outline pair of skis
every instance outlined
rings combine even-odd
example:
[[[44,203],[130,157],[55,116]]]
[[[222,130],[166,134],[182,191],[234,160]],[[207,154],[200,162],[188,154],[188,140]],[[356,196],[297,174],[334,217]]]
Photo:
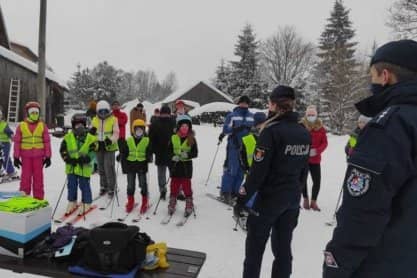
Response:
[[[94,204],[97,201],[105,195],[99,195],[92,199],[92,205],[89,210],[85,211],[84,213],[73,218],[72,218],[77,211],[78,211],[81,206],[81,205],[77,203],[76,207],[69,213],[67,213],[60,217],[54,220],[55,223],[60,224],[64,223],[64,222],[68,224],[74,224],[85,217],[85,215],[86,215],[98,207],[98,206]]]
[[[191,214],[187,215],[183,215],[182,217],[176,224],[177,227],[181,227],[185,225],[190,217],[191,217]],[[162,225],[166,225],[170,223],[173,217],[173,214],[168,214],[161,222]],[[196,215],[194,209],[193,210],[194,217],[196,217]]]
[[[57,219],[54,220],[55,223],[60,224],[65,223],[69,225],[73,225],[82,219],[84,219],[87,214],[88,214],[97,208],[97,205],[91,205],[91,207],[83,213],[82,214],[78,214],[74,217],[73,217],[76,213],[81,207],[81,205],[77,204],[77,206],[69,213],[65,214],[61,217]]]
[[[146,219],[149,219],[149,212],[153,204],[152,203],[148,205],[148,207],[147,211],[143,214],[139,213],[134,216],[131,221],[134,223],[138,223],[144,217],[146,217]],[[138,203],[135,203],[134,210],[133,208],[131,212],[126,212],[124,216],[117,219],[120,222],[125,222],[130,215],[134,212],[136,207],[138,207]]]

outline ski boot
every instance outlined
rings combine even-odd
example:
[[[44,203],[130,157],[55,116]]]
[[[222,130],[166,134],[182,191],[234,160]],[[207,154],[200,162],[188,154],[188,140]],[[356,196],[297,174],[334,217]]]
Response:
[[[184,215],[185,217],[189,217],[192,213],[194,208],[193,203],[192,197],[187,197],[185,200],[186,203]]]
[[[102,188],[103,189],[100,189],[99,195],[102,196],[106,194],[107,192],[107,190]]]
[[[133,195],[128,195],[127,198],[128,200],[125,206],[126,212],[129,213],[133,210],[135,201]]]
[[[309,199],[308,198],[304,198],[303,201],[303,207],[305,210],[309,210],[310,208]]]
[[[176,196],[170,196],[168,207],[168,214],[170,215],[174,214],[177,200]]]
[[[312,210],[320,212],[321,210],[318,206],[316,201],[315,200],[311,200],[310,207]]]
[[[71,214],[72,213],[77,209],[77,205],[76,202],[71,202],[72,201],[68,202],[68,203],[65,213],[66,216]]]
[[[165,189],[161,189],[160,194],[160,199],[164,201],[166,200],[166,196],[167,190]]]
[[[91,204],[84,203],[83,202],[80,206],[78,213],[79,217],[80,216],[84,214],[88,211],[90,210],[91,206]]]
[[[143,197],[142,195],[142,202],[140,210],[140,214],[145,214],[147,211],[149,207],[148,198],[145,194]]]

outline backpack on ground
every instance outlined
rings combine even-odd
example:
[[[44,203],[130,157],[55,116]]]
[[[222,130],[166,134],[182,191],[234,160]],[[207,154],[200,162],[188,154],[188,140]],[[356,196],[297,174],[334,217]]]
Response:
[[[116,222],[110,222],[90,230],[88,243],[84,251],[83,257],[81,261],[81,266],[102,273],[127,273],[129,272],[144,261],[146,254],[146,248],[148,244],[152,243],[150,238],[144,233],[139,233],[139,227]]]

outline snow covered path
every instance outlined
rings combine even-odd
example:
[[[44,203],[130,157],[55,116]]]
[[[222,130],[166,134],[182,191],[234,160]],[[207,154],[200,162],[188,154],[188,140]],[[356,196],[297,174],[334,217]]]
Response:
[[[241,277],[244,249],[245,233],[241,231],[233,231],[232,211],[224,205],[205,196],[206,191],[217,195],[222,172],[222,166],[225,155],[225,142],[221,145],[208,186],[204,186],[210,166],[216,150],[217,137],[222,129],[206,126],[195,126],[199,149],[199,156],[194,163],[193,189],[197,218],[191,217],[183,228],[175,225],[181,218],[185,205],[182,201],[177,203],[177,211],[169,225],[160,225],[161,221],[167,213],[167,202],[161,202],[156,215],[150,214],[150,219],[143,218],[138,224],[142,231],[146,232],[156,241],[166,241],[168,245],[177,248],[190,249],[207,253],[207,259],[202,269],[199,277],[206,278],[220,278]],[[329,136],[329,146],[323,156],[322,167],[322,186],[318,201],[323,212],[301,211],[298,226],[295,231],[293,242],[293,278],[316,278],[321,277],[321,269],[323,258],[322,252],[334,229],[323,224],[330,220],[334,209],[346,166],[343,149],[348,137]],[[53,138],[53,151],[52,166],[46,170],[45,180],[46,184],[46,195],[52,206],[56,204],[61,189],[65,181],[64,165],[59,156],[58,151],[61,139]],[[120,207],[115,207],[114,219],[124,215],[123,210],[126,197],[126,178],[119,169],[118,176]],[[86,222],[80,220],[79,224],[88,227],[93,224],[98,224],[110,221],[110,208],[106,211],[96,210],[89,215]],[[151,164],[149,187],[154,209],[159,196],[156,175],[156,168]],[[270,277],[273,256],[268,242],[264,257],[261,277]],[[99,192],[98,175],[93,175],[92,180],[92,186],[93,196]],[[19,183],[15,182],[10,184],[1,184],[1,190],[12,190],[17,189]],[[66,192],[64,192],[63,199],[58,209],[57,215],[63,214],[66,203]],[[4,270],[0,270],[0,274],[4,274],[8,277],[23,277],[24,276]],[[136,198],[140,200],[140,192],[136,190]]]

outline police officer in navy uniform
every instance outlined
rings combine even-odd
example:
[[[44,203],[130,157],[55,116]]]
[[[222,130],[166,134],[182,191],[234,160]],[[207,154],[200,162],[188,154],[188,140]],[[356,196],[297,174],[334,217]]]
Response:
[[[355,104],[360,113],[373,118],[360,135],[356,147],[348,161],[348,167],[345,178],[343,204],[337,214],[337,226],[333,233],[333,237],[324,250],[323,278],[330,278],[413,278],[417,277],[417,42],[410,40],[388,42],[379,48],[372,59],[370,71],[372,82],[371,90],[373,95]]]
[[[272,250],[275,257],[271,277],[278,278],[290,277],[292,270],[291,240],[293,231],[297,224],[301,191],[301,180],[302,170],[307,166],[311,139],[308,131],[298,123],[298,113],[293,111],[295,100],[294,90],[290,87],[284,86],[277,86],[270,95],[269,104],[269,119],[265,122],[265,126],[260,135],[254,155],[253,163],[246,181],[239,191],[239,197],[234,209],[235,216],[239,217],[249,200],[256,194],[247,222],[247,232],[245,257],[243,274],[243,278],[255,278],[260,277],[262,259],[266,244],[272,229],[271,240]]]

